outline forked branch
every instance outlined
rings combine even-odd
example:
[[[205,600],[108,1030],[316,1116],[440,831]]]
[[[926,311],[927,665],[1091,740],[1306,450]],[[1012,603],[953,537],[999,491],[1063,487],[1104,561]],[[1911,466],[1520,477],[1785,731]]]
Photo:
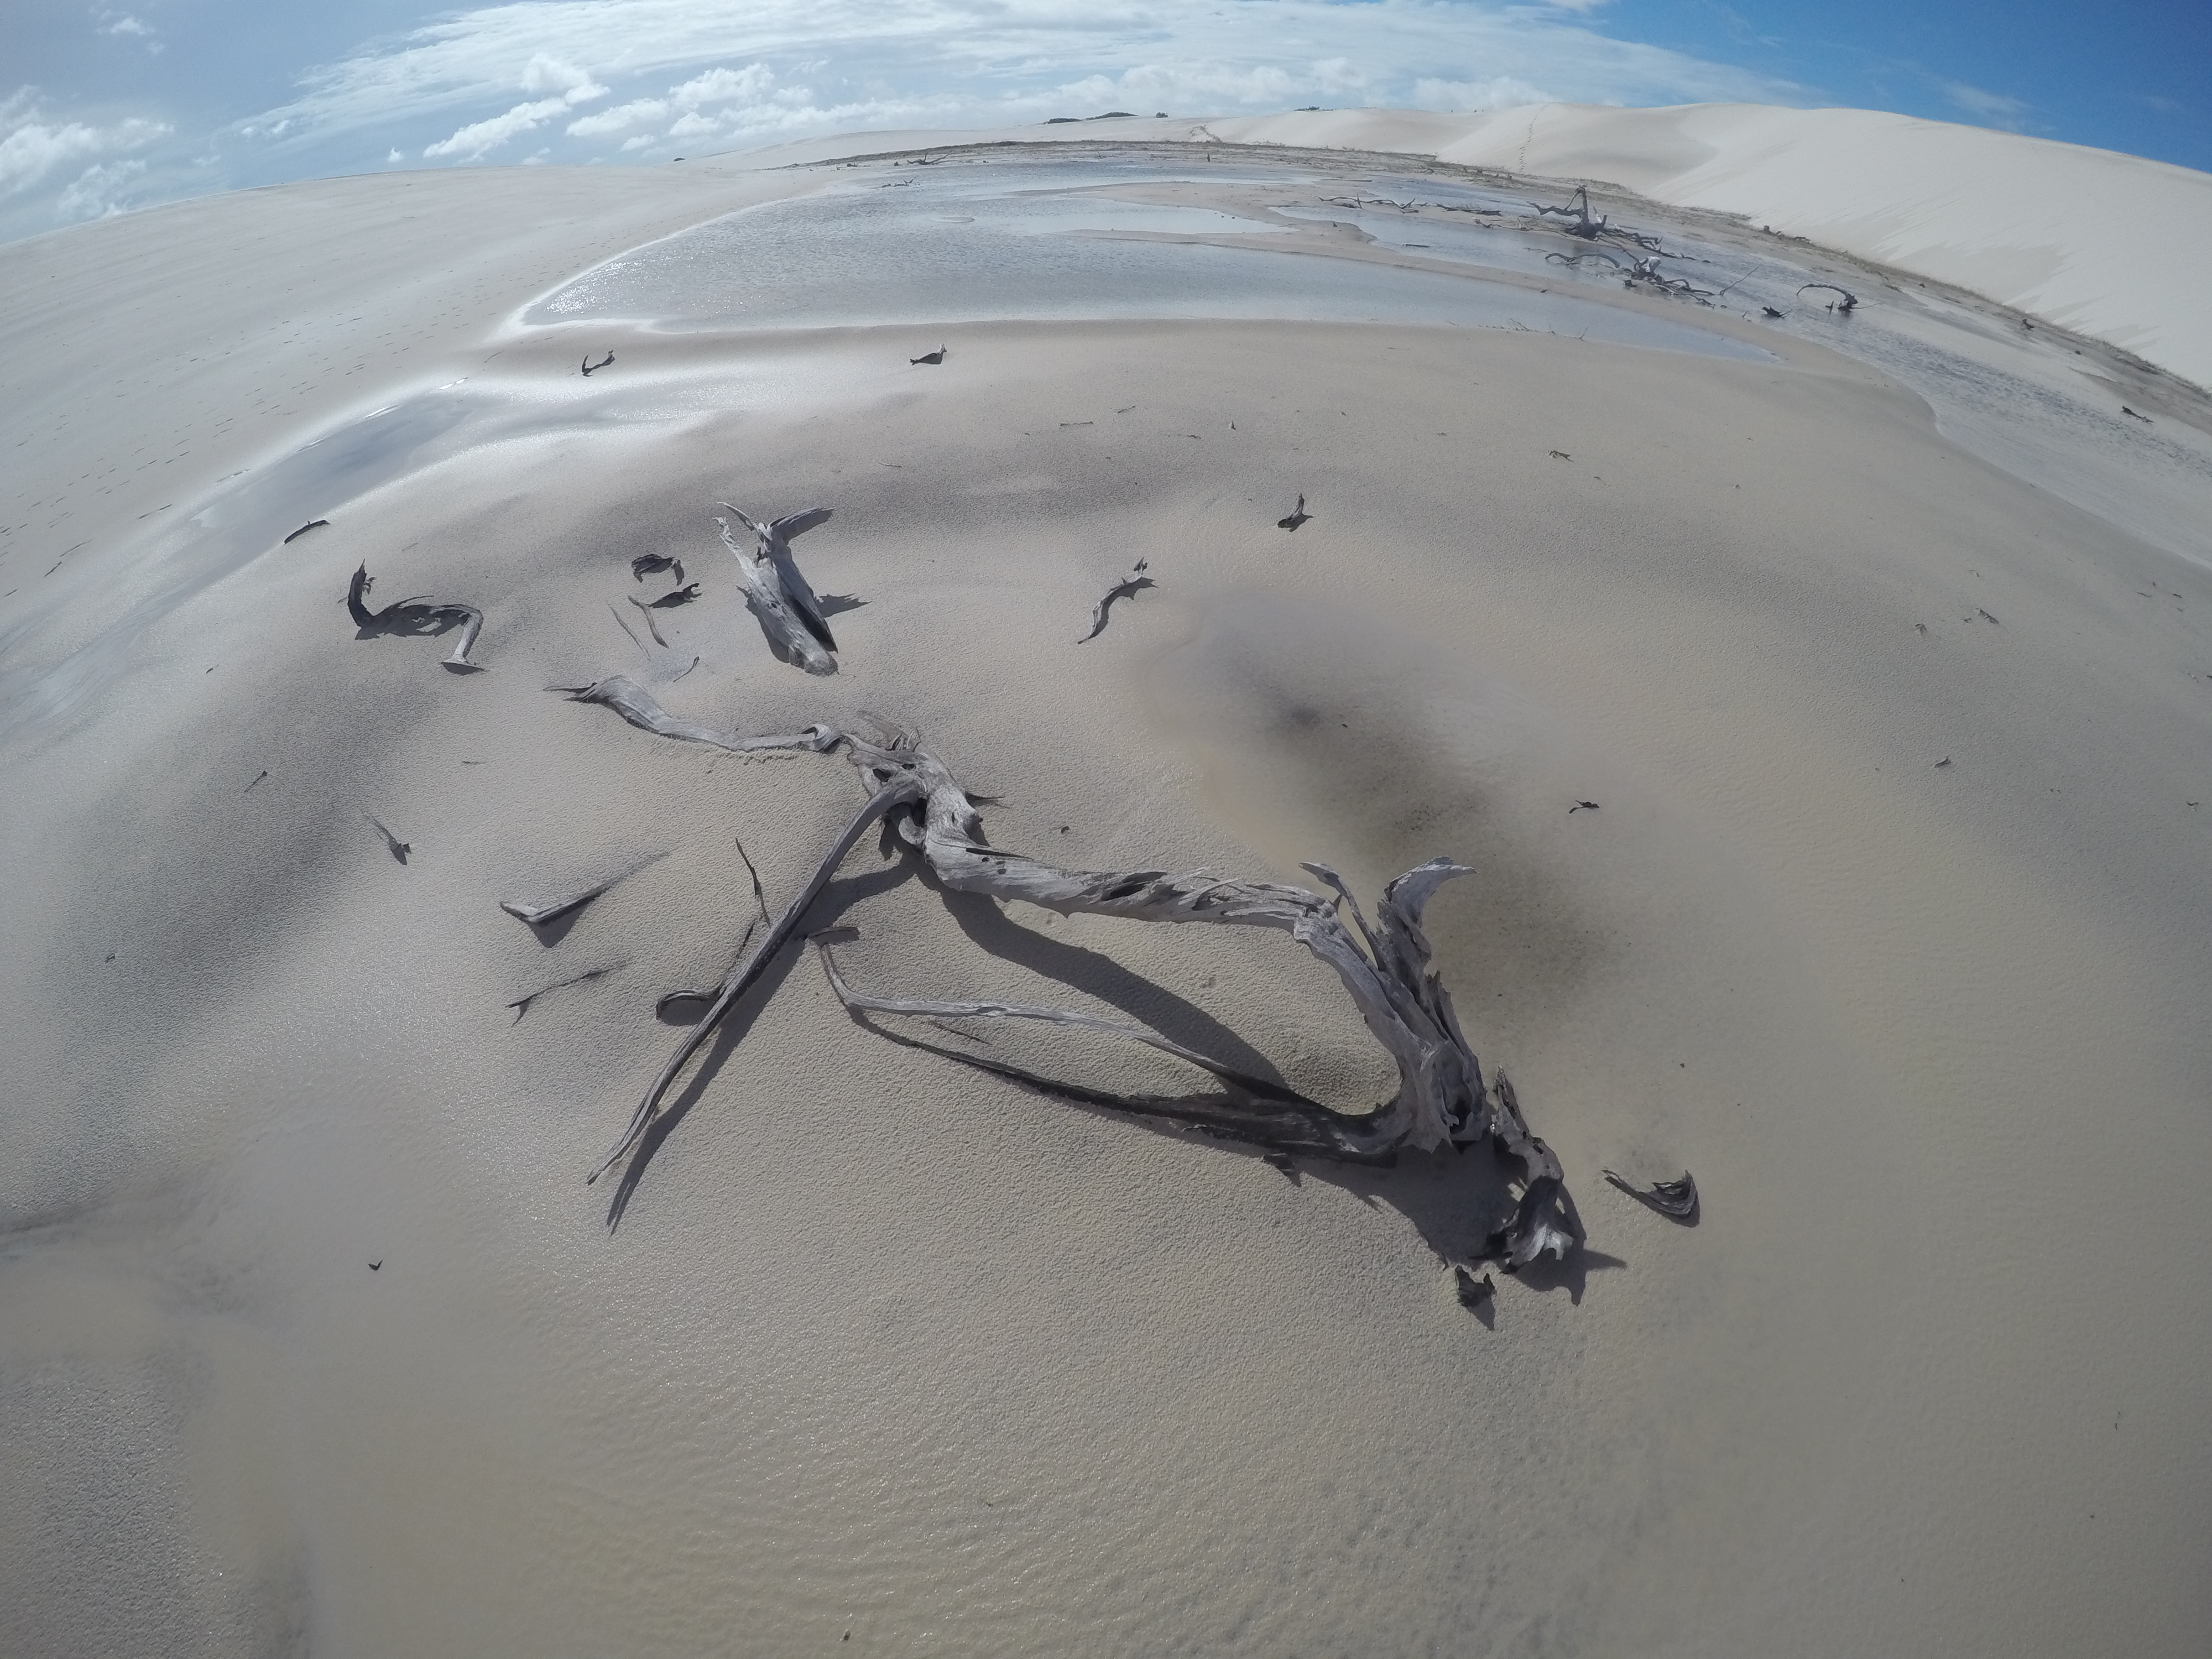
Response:
[[[1218,878],[1203,871],[1073,872],[988,845],[973,801],[945,765],[905,732],[867,734],[821,726],[784,738],[741,738],[665,713],[643,690],[619,678],[570,692],[579,700],[602,702],[647,731],[738,751],[842,750],[859,773],[868,796],[768,934],[738,962],[700,1020],[655,1079],[593,1180],[640,1145],[682,1069],[787,940],[843,859],[872,824],[885,818],[946,888],[1008,902],[1137,921],[1266,927],[1287,933],[1332,969],[1400,1073],[1396,1095],[1370,1113],[1338,1113],[1150,1033],[1066,1012],[1008,1003],[927,1003],[858,997],[823,959],[840,998],[863,1010],[943,1018],[1020,1018],[1109,1030],[1185,1059],[1237,1087],[1237,1098],[1206,1111],[1141,1109],[1109,1097],[1102,1103],[1181,1119],[1275,1150],[1355,1163],[1389,1163],[1399,1151],[1431,1151],[1485,1140],[1521,1166],[1521,1193],[1513,1215],[1483,1254],[1516,1268],[1548,1251],[1562,1257],[1573,1243],[1558,1159],[1528,1128],[1504,1077],[1490,1090],[1431,960],[1420,916],[1437,889],[1467,869],[1437,858],[1390,881],[1371,923],[1334,871],[1316,863],[1306,866],[1334,896],[1285,884]],[[1346,927],[1339,910],[1349,908],[1358,938]]]

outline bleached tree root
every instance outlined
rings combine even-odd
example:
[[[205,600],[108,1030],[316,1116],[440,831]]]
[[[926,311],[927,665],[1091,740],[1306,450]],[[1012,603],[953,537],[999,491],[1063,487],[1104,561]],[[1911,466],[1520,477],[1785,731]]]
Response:
[[[1263,927],[1287,933],[1334,972],[1400,1074],[1396,1094],[1370,1113],[1339,1113],[1142,1030],[1061,1011],[1003,1002],[929,1003],[859,996],[823,957],[840,998],[858,1010],[939,1018],[1018,1018],[1104,1030],[1173,1054],[1230,1084],[1231,1093],[1214,1103],[1139,1101],[1059,1084],[976,1055],[963,1061],[1116,1109],[1170,1118],[1279,1152],[1363,1164],[1389,1163],[1400,1151],[1430,1152],[1486,1141],[1521,1170],[1515,1212],[1478,1255],[1517,1270],[1548,1252],[1563,1258],[1576,1241],[1565,1202],[1563,1171],[1552,1151],[1529,1130],[1503,1073],[1488,1087],[1437,975],[1419,921],[1437,888],[1468,871],[1439,857],[1388,883],[1371,923],[1336,872],[1323,864],[1305,866],[1334,896],[1285,884],[1157,871],[1068,871],[987,843],[974,799],[910,732],[866,734],[820,726],[786,738],[740,738],[665,713],[649,695],[625,680],[610,680],[570,693],[579,700],[604,702],[646,731],[746,753],[778,748],[846,754],[868,794],[776,923],[734,966],[708,1010],[646,1091],[622,1137],[589,1178],[595,1181],[643,1141],[678,1075],[787,942],[850,849],[882,819],[948,889],[1007,902],[1136,921]]]
[[[835,673],[837,647],[826,620],[822,603],[794,564],[788,540],[828,520],[832,510],[819,507],[763,524],[730,503],[719,503],[751,533],[756,545],[751,551],[741,546],[727,520],[716,519],[722,540],[736,561],[747,602],[776,651],[814,675]]]
[[[364,638],[373,635],[434,635],[443,634],[458,624],[462,630],[453,652],[442,660],[445,666],[458,672],[481,672],[483,665],[469,661],[469,655],[484,623],[483,613],[477,606],[419,595],[398,601],[380,611],[371,612],[364,603],[374,582],[363,563],[352,576],[346,601],[350,617]]]

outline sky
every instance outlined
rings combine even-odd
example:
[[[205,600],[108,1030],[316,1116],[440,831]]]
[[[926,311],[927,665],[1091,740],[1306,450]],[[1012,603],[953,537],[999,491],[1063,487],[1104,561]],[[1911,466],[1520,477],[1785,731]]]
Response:
[[[1721,100],[1875,108],[2119,150],[2212,172],[2212,0],[1867,0],[1844,5],[1803,0],[532,0],[439,10],[405,0],[0,0],[0,240],[191,195],[318,176],[443,166],[653,162],[853,129],[995,125],[1120,110],[1200,117],[1316,106],[1480,109],[1554,100],[1635,106]]]

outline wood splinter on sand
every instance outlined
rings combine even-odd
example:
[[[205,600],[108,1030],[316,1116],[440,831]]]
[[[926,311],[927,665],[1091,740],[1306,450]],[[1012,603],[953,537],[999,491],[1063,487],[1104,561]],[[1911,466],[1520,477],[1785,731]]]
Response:
[[[410,843],[402,842],[380,820],[372,815],[364,813],[364,817],[379,831],[393,859],[403,866],[406,865],[413,849]]]
[[[848,854],[882,820],[945,888],[1009,903],[1134,921],[1273,928],[1288,933],[1333,971],[1399,1072],[1395,1097],[1370,1112],[1344,1114],[1185,1048],[1156,1032],[1070,1012],[1006,1002],[950,1003],[862,996],[843,981],[824,939],[817,948],[832,988],[850,1010],[956,1018],[1003,1018],[1079,1026],[1135,1040],[1203,1069],[1226,1086],[1218,1093],[1192,1097],[1125,1096],[1051,1079],[980,1054],[934,1052],[1040,1091],[1302,1158],[1370,1166],[1393,1164],[1401,1154],[1462,1148],[1485,1140],[1517,1170],[1512,1213],[1461,1267],[1494,1261],[1512,1272],[1548,1253],[1562,1259],[1577,1243],[1559,1159],[1528,1127],[1510,1082],[1498,1072],[1488,1086],[1431,960],[1420,917],[1436,889],[1469,871],[1438,857],[1391,880],[1371,922],[1334,870],[1316,862],[1305,866],[1331,896],[1288,885],[1158,871],[1070,871],[988,845],[972,797],[910,732],[860,732],[818,724],[791,736],[739,738],[670,714],[635,684],[619,678],[569,690],[572,699],[603,703],[646,731],[738,750],[842,751],[856,769],[866,796],[774,926],[736,962],[706,1011],[647,1088],[624,1132],[588,1179],[594,1182],[641,1146],[678,1076],[788,942]]]
[[[319,518],[302,525],[283,538],[284,544],[289,544],[317,528],[328,526],[330,522],[326,518]]]
[[[568,916],[666,855],[665,851],[653,854],[620,872],[562,898],[535,904],[523,901],[501,901],[498,908],[534,929],[545,927]]]
[[[1149,561],[1140,557],[1133,566],[1130,574],[1109,589],[1094,608],[1091,631],[1076,642],[1084,643],[1096,638],[1106,626],[1110,609],[1117,599],[1132,599],[1141,590],[1156,586],[1157,583],[1146,574]]]
[[[837,671],[834,653],[838,648],[824,617],[822,602],[797,568],[789,546],[790,539],[829,520],[833,509],[817,507],[763,524],[726,501],[720,504],[724,510],[735,517],[753,536],[756,548],[749,552],[733,534],[728,520],[717,518],[721,538],[737,563],[746,600],[776,652],[812,674],[827,675]]]
[[[665,648],[668,642],[660,634],[650,607],[643,601],[634,596],[627,596],[629,602],[640,610],[647,623],[649,631],[657,644]]]
[[[1312,516],[1304,511],[1304,496],[1300,493],[1291,514],[1278,520],[1276,526],[1288,532],[1295,532],[1303,524],[1310,521]]]
[[[441,661],[450,670],[461,672],[482,672],[483,666],[467,659],[483,624],[483,613],[477,607],[465,603],[418,596],[400,600],[378,612],[368,611],[364,601],[374,583],[363,562],[352,576],[346,603],[350,615],[362,635],[438,635],[459,624],[462,632],[453,651]]]
[[[587,355],[582,361],[581,374],[587,378],[594,373],[611,364],[616,357],[611,348],[601,361],[595,364],[590,362]]]
[[[1699,1196],[1692,1176],[1686,1170],[1679,1180],[1660,1181],[1649,1189],[1639,1188],[1610,1169],[1601,1171],[1604,1179],[1618,1189],[1660,1214],[1674,1220],[1694,1225],[1700,1212]]]

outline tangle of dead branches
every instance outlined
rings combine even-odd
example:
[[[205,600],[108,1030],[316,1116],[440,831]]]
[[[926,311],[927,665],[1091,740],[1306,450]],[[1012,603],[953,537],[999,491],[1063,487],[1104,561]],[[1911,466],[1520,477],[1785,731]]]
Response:
[[[945,1002],[868,996],[850,987],[823,940],[820,957],[832,988],[850,1011],[944,1019],[1015,1018],[1085,1027],[1146,1043],[1206,1072],[1224,1086],[1216,1095],[1170,1098],[1116,1095],[1052,1080],[981,1056],[948,1055],[1049,1092],[1285,1154],[1355,1164],[1389,1164],[1401,1153],[1487,1144],[1517,1170],[1513,1213],[1472,1258],[1518,1269],[1547,1252],[1562,1258],[1575,1242],[1559,1159],[1528,1128],[1502,1074],[1488,1085],[1431,960],[1420,917],[1435,890],[1468,870],[1441,858],[1414,867],[1388,884],[1371,921],[1334,871],[1316,862],[1304,866],[1329,891],[1161,870],[1075,872],[989,845],[972,799],[945,764],[904,731],[859,732],[818,724],[789,735],[741,737],[669,714],[635,683],[618,678],[563,690],[574,700],[604,704],[647,732],[738,751],[842,752],[856,770],[866,797],[780,917],[738,960],[643,1096],[592,1181],[639,1152],[677,1079],[742,996],[799,932],[808,910],[853,847],[881,822],[947,890],[1051,909],[1148,921],[1262,927],[1286,933],[1333,971],[1399,1072],[1396,1094],[1370,1112],[1340,1112],[1144,1030],[1066,1011],[1007,1002]]]

